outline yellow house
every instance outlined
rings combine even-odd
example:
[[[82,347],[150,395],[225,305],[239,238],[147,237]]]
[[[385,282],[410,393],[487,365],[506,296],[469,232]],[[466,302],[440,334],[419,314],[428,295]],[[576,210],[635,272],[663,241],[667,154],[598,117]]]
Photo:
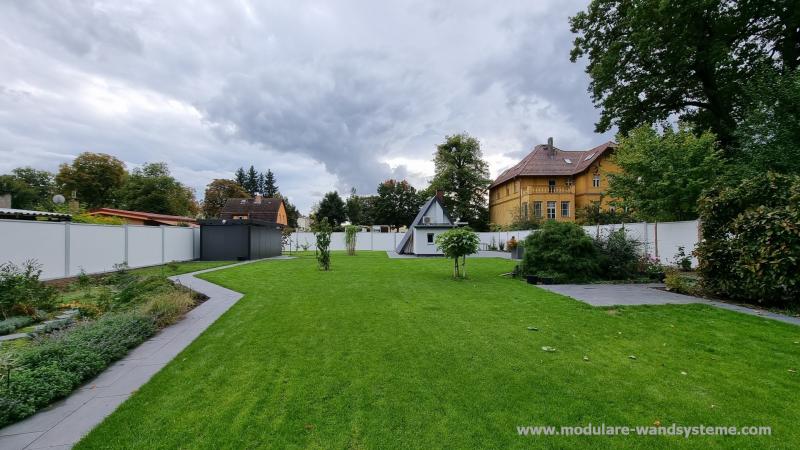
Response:
[[[602,209],[614,210],[609,204],[612,199],[605,196],[608,186],[607,174],[621,171],[609,158],[616,144],[610,141],[586,151],[565,151],[554,147],[550,137],[547,144],[538,145],[518,164],[503,172],[489,187],[489,198],[490,221],[496,225],[509,225],[519,219],[527,219],[575,221],[575,211],[597,202]]]

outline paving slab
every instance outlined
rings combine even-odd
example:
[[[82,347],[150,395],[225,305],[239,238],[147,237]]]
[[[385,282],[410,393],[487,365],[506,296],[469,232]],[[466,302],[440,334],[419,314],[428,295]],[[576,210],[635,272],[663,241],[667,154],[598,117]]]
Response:
[[[800,318],[785,315],[750,307],[675,293],[664,290],[664,284],[656,283],[648,284],[581,284],[539,285],[538,287],[576,299],[594,306],[605,307],[611,306],[640,305],[690,304],[697,303],[779,321],[800,326]]]
[[[468,258],[492,258],[511,259],[511,252],[491,251],[478,251],[480,252],[468,256]],[[395,251],[386,251],[388,257],[392,259],[420,259],[441,258],[445,257],[441,255],[423,256],[412,254],[399,254]]]
[[[261,259],[213,268],[171,277],[171,280],[206,295],[208,299],[189,312],[181,321],[164,329],[131,351],[125,357],[111,365],[102,373],[66,397],[22,421],[0,429],[0,450],[67,449],[73,446],[175,357],[241,298],[242,294],[194,277],[199,274],[265,260]],[[266,259],[294,259],[287,256]]]

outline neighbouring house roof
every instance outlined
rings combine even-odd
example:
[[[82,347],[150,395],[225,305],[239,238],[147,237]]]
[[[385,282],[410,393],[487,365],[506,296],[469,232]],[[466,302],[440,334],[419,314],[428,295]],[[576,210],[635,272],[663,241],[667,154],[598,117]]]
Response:
[[[575,175],[586,171],[597,158],[617,145],[610,141],[586,151],[566,151],[554,147],[551,155],[546,144],[538,145],[524,158],[517,164],[503,172],[498,177],[490,186],[491,188],[519,176],[542,176]]]
[[[27,210],[8,208],[0,208],[0,219],[13,219],[34,220],[37,218],[44,218],[61,221],[70,221],[72,216],[68,214],[41,211]]]
[[[147,222],[152,222],[164,225],[176,226],[182,223],[191,225],[195,225],[197,220],[192,217],[169,215],[138,211],[133,211],[110,208],[99,208],[88,213],[89,215],[112,216],[127,219],[141,220]]]
[[[401,241],[396,248],[396,252],[401,254],[409,252],[410,242],[413,232],[415,228],[450,228],[455,225],[449,214],[441,201],[437,195],[430,198],[420,209],[417,215],[408,228]],[[441,208],[446,222],[442,223],[424,223],[423,220],[426,214],[434,204],[438,204]]]
[[[220,219],[231,219],[235,216],[242,216],[246,215],[251,219],[264,221],[278,223],[278,214],[283,203],[283,199],[273,198],[250,199],[238,198],[231,198],[226,201],[219,214]]]

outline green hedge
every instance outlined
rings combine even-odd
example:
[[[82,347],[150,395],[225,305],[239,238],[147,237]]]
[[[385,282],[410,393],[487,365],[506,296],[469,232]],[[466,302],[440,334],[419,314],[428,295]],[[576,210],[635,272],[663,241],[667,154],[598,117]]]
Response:
[[[137,313],[109,314],[94,322],[87,323],[68,330],[43,337],[41,342],[22,350],[16,355],[11,370],[0,385],[0,428],[28,416],[57,399],[65,396],[83,382],[98,374],[112,362],[122,357],[131,349],[155,333],[156,327],[151,317]]]
[[[696,250],[705,290],[734,299],[783,306],[800,307],[800,208],[800,176],[769,173],[746,180],[735,186],[715,190],[706,194],[699,203],[700,219],[702,223],[703,239]]]

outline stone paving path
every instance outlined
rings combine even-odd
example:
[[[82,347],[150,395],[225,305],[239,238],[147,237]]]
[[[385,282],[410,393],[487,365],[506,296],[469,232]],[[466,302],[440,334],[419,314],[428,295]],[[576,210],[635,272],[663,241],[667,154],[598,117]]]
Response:
[[[643,305],[682,304],[699,303],[751,315],[762,317],[800,326],[800,318],[775,313],[759,309],[669,292],[658,288],[664,288],[663,284],[566,284],[562,285],[539,285],[541,288],[577,299],[594,306]]]
[[[264,260],[256,260],[219,267],[176,276],[169,278],[193,290],[206,295],[210,298],[192,310],[180,321],[164,329],[131,351],[127,356],[108,367],[105,371],[64,399],[22,421],[0,430],[0,450],[67,449],[74,445],[168,363],[241,298],[242,294],[194,277],[197,274],[223,269]],[[292,257],[282,256],[268,259],[290,259]]]

